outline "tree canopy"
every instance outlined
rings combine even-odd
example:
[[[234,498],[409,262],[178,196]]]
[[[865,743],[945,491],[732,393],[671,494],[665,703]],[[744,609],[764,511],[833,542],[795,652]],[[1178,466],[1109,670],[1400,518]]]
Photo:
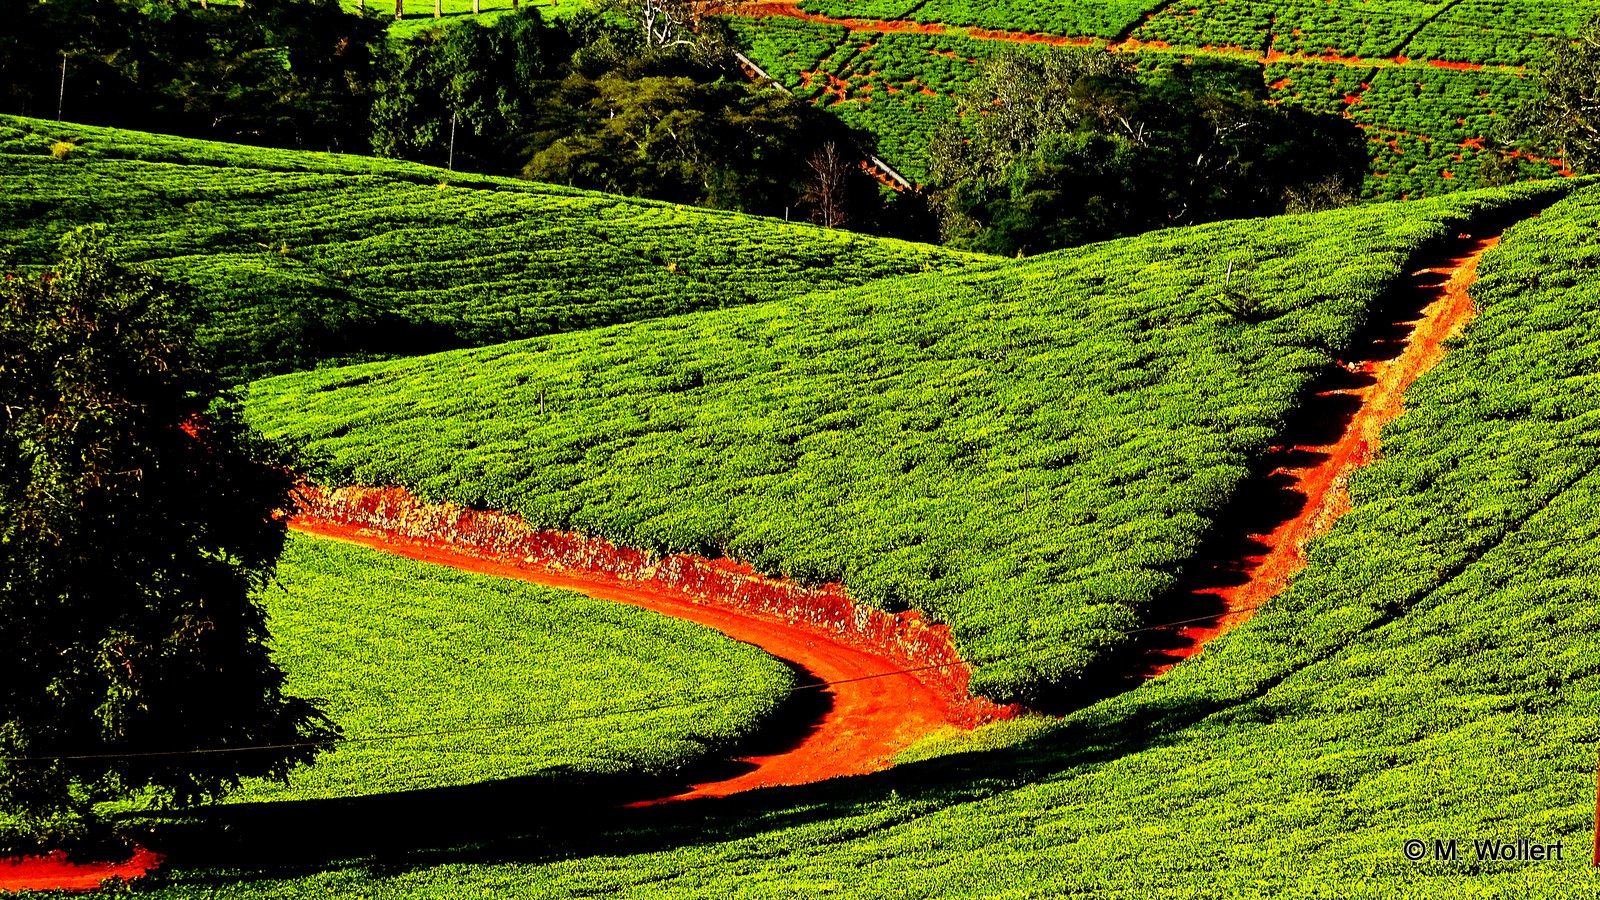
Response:
[[[190,348],[180,313],[181,299],[155,277],[119,267],[95,231],[66,238],[58,267],[44,276],[7,275],[0,289],[0,569],[0,811],[21,817],[42,835],[83,820],[97,801],[149,792],[178,805],[221,796],[243,776],[283,777],[337,737],[337,730],[310,701],[283,695],[283,674],[268,656],[266,620],[253,595],[270,577],[283,546],[295,477],[286,448],[260,438],[243,423]],[[228,749],[271,744],[274,749]]]
[[[1535,147],[1559,157],[1575,171],[1592,174],[1600,168],[1600,16],[1595,16],[1574,41],[1557,43],[1536,71],[1539,89],[1532,99],[1520,109],[1514,123],[1518,132],[1528,135]]]
[[[1229,217],[1280,213],[1292,204],[1316,206],[1316,199],[1349,194],[1366,166],[1360,134],[1347,122],[1268,105],[1259,72],[1226,62],[1198,61],[1141,72],[1107,51],[1061,50],[1043,53],[1016,52],[993,58],[970,86],[932,149],[931,173],[945,240],[953,245],[1007,255],[1038,252],[1146,230]]]
[[[66,120],[299,148],[364,151],[373,55],[383,39],[383,25],[375,18],[347,14],[336,0],[252,0],[247,4],[215,4],[210,9],[170,3],[140,3],[133,0],[0,0],[0,111],[53,119],[60,112]]]

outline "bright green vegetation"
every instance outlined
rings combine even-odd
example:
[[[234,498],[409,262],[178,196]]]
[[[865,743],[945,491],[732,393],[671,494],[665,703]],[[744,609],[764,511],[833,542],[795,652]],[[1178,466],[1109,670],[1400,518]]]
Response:
[[[1264,71],[1274,99],[1322,112],[1343,114],[1367,132],[1372,164],[1361,195],[1367,200],[1391,200],[1440,194],[1480,184],[1485,165],[1503,153],[1494,147],[1509,115],[1538,89],[1533,81],[1519,74],[1495,71],[1463,72],[1418,65],[1368,67],[1311,61],[1270,63]],[[1542,161],[1507,158],[1507,164],[1518,178],[1548,178],[1558,173],[1558,167]]]
[[[807,12],[834,17],[899,20],[1046,34],[1114,38],[1127,32],[1146,14],[1160,5],[1161,0],[1076,0],[1072,2],[1032,3],[1010,0],[998,3],[979,3],[961,0],[802,0],[800,7]]]
[[[388,178],[438,184],[582,195],[581,191],[515,179],[449,171],[442,168],[399,160],[350,154],[289,150],[188,138],[131,130],[0,115],[0,163],[13,164],[16,157],[58,156],[67,161],[117,160],[281,172],[384,176]]]
[[[487,24],[495,18],[513,10],[512,0],[479,0],[479,13],[473,14],[473,0],[441,0],[443,17],[434,18],[434,0],[404,0],[404,19],[394,20],[395,0],[368,0],[364,7],[390,23],[388,33],[391,38],[399,39],[412,37],[433,28],[444,27],[471,19]],[[520,0],[520,8],[536,8],[546,21],[572,15],[584,7],[582,0]],[[356,11],[361,5],[360,0],[341,0],[342,5],[349,11]]]
[[[1374,177],[1368,181],[1368,195],[1385,199],[1445,193],[1453,181],[1475,184],[1484,154],[1499,152],[1484,146],[1486,139],[1493,140],[1516,105],[1532,96],[1537,89],[1533,82],[1519,75],[1491,72],[1463,74],[1434,68],[1413,66],[1381,68],[1371,73],[1357,103],[1348,108],[1350,117],[1367,129],[1374,144]],[[1553,166],[1529,163],[1525,174],[1550,176]]]
[[[756,19],[734,17],[727,21],[740,41],[745,44],[752,58],[759,61],[765,71],[776,81],[791,88],[804,82],[808,74],[817,69],[828,56],[847,39],[850,31],[842,26],[828,25],[786,18]]]
[[[36,264],[49,258],[58,237],[74,226],[104,221],[125,257],[196,288],[202,310],[201,335],[235,373],[281,371],[333,358],[369,358],[476,344],[788,296],[906,273],[959,268],[984,258],[933,247],[757,218],[502,179],[475,177],[453,184],[448,173],[420,165],[216,144],[0,117],[0,243],[15,263]],[[72,146],[50,152],[69,133]]]
[[[1352,483],[1355,508],[1311,547],[1309,569],[1266,610],[1163,678],[1066,718],[1006,725],[928,749],[939,757],[845,784],[815,786],[669,817],[624,817],[594,834],[515,844],[477,864],[446,861],[375,878],[366,865],[330,864],[312,876],[245,875],[229,896],[286,898],[345,892],[400,898],[482,892],[505,898],[623,895],[772,897],[825,892],[847,896],[1037,896],[1574,897],[1593,893],[1595,876],[1588,864],[1600,729],[1600,571],[1600,248],[1600,190],[1591,189],[1515,227],[1485,261],[1474,296],[1482,312],[1439,367],[1409,391],[1405,414],[1384,432],[1382,455]],[[1563,843],[1560,862],[1478,862],[1473,837]],[[1407,838],[1460,840],[1461,861],[1409,863],[1401,855]],[[207,874],[179,874],[160,897],[213,896]]]
[[[1109,40],[1125,34],[1159,46],[1139,48],[1140,58],[1155,65],[1175,52],[1241,54],[1259,59],[1276,99],[1327,114],[1347,114],[1370,130],[1372,166],[1361,197],[1378,201],[1431,196],[1480,186],[1485,154],[1494,154],[1495,125],[1535,87],[1517,68],[1535,62],[1554,39],[1575,34],[1600,7],[1600,0],[1563,4],[1532,0],[1343,3],[1186,0],[1161,6],[1147,22],[1142,16],[1157,4],[1080,2],[1004,6],[959,3],[969,15],[952,14],[937,2],[919,5],[908,12],[846,0],[807,0],[806,10],[844,17],[898,19]],[[955,28],[940,34],[847,32],[842,27],[775,18],[731,21],[753,58],[782,83],[880,139],[880,155],[915,180],[926,179],[928,145],[983,60],[1002,52],[1043,46],[988,39]],[[1504,166],[1522,178],[1551,177],[1558,167],[1520,159]],[[1441,69],[1423,61],[1490,65],[1484,70]],[[1370,65],[1317,61],[1322,57],[1341,57]],[[1039,17],[1061,19],[1063,25],[1041,26]],[[1412,63],[1393,64],[1402,55]]]
[[[798,95],[824,106],[849,124],[878,136],[878,153],[914,181],[926,180],[928,145],[939,125],[954,113],[956,96],[978,75],[977,62],[1009,46],[946,34],[890,33],[850,33],[841,27],[784,19],[761,20],[733,19],[730,23],[750,48],[749,53],[775,79],[794,89]]]
[[[1328,4],[1311,0],[1180,0],[1167,5],[1131,33],[1135,40],[1163,42],[1182,49],[1235,48],[1295,55],[1356,57],[1375,59],[1399,57],[1482,64],[1523,65],[1533,62],[1551,41],[1573,34],[1600,9],[1598,0],[1556,3],[1539,0],[1381,0],[1374,2]]]
[[[349,741],[285,784],[254,781],[232,799],[246,801],[326,798],[462,785],[514,777],[668,773],[748,737],[781,704],[796,681],[789,667],[757,649],[696,625],[633,607],[508,579],[466,573],[326,540],[294,536],[280,564],[277,582],[262,598],[271,617],[275,661],[288,673],[287,690],[326,700],[325,708]],[[424,734],[403,741],[367,741],[394,734]],[[459,734],[425,734],[466,728]]]
[[[585,531],[634,547],[727,555],[806,582],[840,580],[861,600],[893,609],[915,607],[949,623],[980,691],[998,699],[1034,697],[1086,670],[1139,625],[1142,606],[1172,586],[1212,522],[1305,391],[1364,322],[1370,305],[1406,268],[1419,247],[1457,230],[1474,214],[1527,194],[1523,192],[1172,230],[952,276],[909,277],[856,289],[405,361],[307,373],[257,383],[249,396],[250,418],[268,434],[299,437],[327,456],[339,481],[406,485],[427,499],[515,511],[539,526]],[[1230,263],[1240,291],[1243,301],[1223,295]]]

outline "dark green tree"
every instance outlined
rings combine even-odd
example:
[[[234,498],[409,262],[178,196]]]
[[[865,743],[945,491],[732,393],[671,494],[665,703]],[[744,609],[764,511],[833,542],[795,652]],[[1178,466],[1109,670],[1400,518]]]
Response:
[[[823,115],[788,95],[725,79],[706,82],[684,75],[650,75],[634,78],[613,71],[592,82],[575,75],[565,87],[571,101],[584,113],[580,127],[540,149],[522,171],[527,178],[709,207],[781,215],[785,206],[795,204],[810,173],[806,159],[826,140],[842,134],[843,128],[818,121]]]
[[[389,45],[379,57],[379,79],[371,114],[371,145],[376,154],[441,165],[451,159],[455,167],[478,171],[514,171],[526,160],[525,135],[544,114],[542,99],[552,93],[563,74],[561,68],[573,49],[565,28],[544,25],[535,8],[527,7],[485,25],[469,20],[444,28],[429,29],[414,38]]]
[[[1588,174],[1600,170],[1600,16],[1591,19],[1575,39],[1557,43],[1537,68],[1536,75],[1538,90],[1513,116],[1513,130],[1536,150],[1563,160],[1575,171]]]
[[[43,276],[8,275],[0,285],[0,650],[0,811],[23,818],[34,833],[54,837],[87,820],[98,800],[148,794],[178,806],[220,796],[246,776],[281,778],[336,740],[339,731],[311,702],[283,694],[284,675],[269,657],[265,616],[253,595],[269,579],[282,549],[295,479],[286,447],[265,440],[245,425],[192,351],[173,292],[155,277],[118,267],[98,234],[84,231],[66,238],[57,270]]]
[[[1142,73],[1109,52],[1008,53],[990,61],[962,98],[957,113],[936,138],[929,160],[934,202],[947,243],[1005,255],[1033,253],[1155,228],[1240,216],[1276,214],[1292,204],[1349,196],[1367,162],[1360,135],[1348,122],[1270,106],[1258,69],[1201,60]]]
[[[214,4],[208,10],[187,4],[125,0],[0,0],[0,91],[0,112],[55,118],[59,102],[66,120],[273,145],[350,151],[365,149],[374,53],[383,40],[384,26],[376,17],[348,14],[336,0],[253,0],[246,4]]]

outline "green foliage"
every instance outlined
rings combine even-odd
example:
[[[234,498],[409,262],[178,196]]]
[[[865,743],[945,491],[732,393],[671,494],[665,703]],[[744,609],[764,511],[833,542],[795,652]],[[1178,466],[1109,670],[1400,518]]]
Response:
[[[1256,72],[1210,61],[1167,66],[1140,77],[1131,66],[1105,51],[1059,51],[1045,54],[1008,54],[990,59],[964,95],[953,118],[933,146],[931,172],[947,244],[1009,255],[1038,252],[1137,232],[1160,226],[1283,212],[1287,193],[1327,181],[1354,186],[1364,159],[1357,131],[1335,119],[1269,107]]]
[[[1588,22],[1577,41],[1556,45],[1542,62],[1537,73],[1537,87],[1528,103],[1518,111],[1518,123],[1525,127],[1535,146],[1545,147],[1579,171],[1592,172],[1600,165],[1600,14]]]
[[[7,26],[0,38],[0,113],[55,117],[59,105],[71,120],[297,147],[364,148],[372,58],[381,41],[383,26],[373,19],[344,13],[336,0],[252,0],[247,5],[219,1],[206,10],[192,4],[144,3],[133,0],[40,3],[33,0],[2,0],[0,16]]]
[[[533,94],[542,84],[547,91],[573,48],[565,29],[544,27],[538,10],[531,8],[495,17],[486,26],[469,19],[452,27],[427,31],[410,40],[390,42],[379,58],[379,72],[372,112],[371,146],[378,155],[444,164],[453,158],[455,167],[477,171],[513,172],[526,154],[521,135],[538,111]]]
[[[468,178],[444,185],[448,173],[411,164],[256,149],[0,119],[0,242],[20,263],[43,264],[59,234],[78,224],[107,222],[129,259],[149,263],[168,278],[191,284],[199,298],[200,337],[235,377],[311,366],[323,361],[409,354],[764,300],[911,272],[958,269],[981,259],[926,246],[504,179]],[[50,156],[49,145],[63,137],[72,137],[78,147],[62,161]]]
[[[893,609],[916,607],[949,624],[963,656],[976,666],[974,688],[996,699],[1040,699],[1121,643],[1149,601],[1172,586],[1207,530],[1318,373],[1323,373],[1420,246],[1457,230],[1475,213],[1525,194],[1511,194],[1173,230],[953,276],[912,277],[849,290],[386,364],[322,371],[259,382],[250,390],[250,416],[267,433],[299,437],[331,458],[333,477],[358,484],[404,484],[425,498],[517,512],[537,526],[584,531],[633,547],[729,556],[807,582],[841,581],[862,601]],[[1246,322],[1218,308],[1229,264],[1262,301]]]
[[[647,76],[631,79],[613,71],[592,82],[585,80],[570,85],[573,103],[589,112],[584,130],[560,137],[534,155],[522,171],[529,178],[707,207],[778,215],[795,203],[807,153],[825,136],[843,131],[809,108],[782,93],[722,80],[707,83],[683,76]]]
[[[275,512],[291,507],[287,449],[256,436],[227,404],[214,403],[215,384],[192,357],[172,294],[157,278],[121,269],[92,231],[64,240],[61,261],[45,277],[8,275],[0,285],[0,524],[0,738],[0,810],[20,815],[33,831],[56,819],[86,815],[96,801],[152,789],[178,805],[221,796],[244,775],[282,778],[338,734],[312,703],[284,694],[282,673],[267,655],[265,617],[252,596],[269,578],[283,542],[284,525]],[[277,749],[179,758],[141,753],[274,744]],[[109,759],[58,760],[53,757],[101,754]]]
[[[330,541],[292,537],[272,586],[261,597],[273,624],[274,657],[288,675],[287,690],[324,698],[327,709],[351,740],[288,783],[253,782],[232,799],[245,802],[336,797],[461,785],[530,775],[665,774],[730,747],[755,731],[786,697],[796,681],[790,668],[759,650],[696,625],[609,601],[500,578],[470,574]],[[365,739],[410,732],[429,736],[367,743]]]

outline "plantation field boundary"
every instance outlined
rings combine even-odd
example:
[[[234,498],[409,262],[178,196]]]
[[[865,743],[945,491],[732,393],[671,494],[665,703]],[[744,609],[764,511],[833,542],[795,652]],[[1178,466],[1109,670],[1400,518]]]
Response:
[[[1526,71],[1525,65],[1487,64],[1445,59],[1414,59],[1403,55],[1404,45],[1410,43],[1411,37],[1402,42],[1400,51],[1388,56],[1293,53],[1264,48],[1225,46],[1207,46],[1194,49],[1175,48],[1165,42],[1143,40],[1129,36],[1110,38],[1091,35],[1069,35],[1014,30],[992,29],[899,19],[836,17],[802,10],[798,3],[781,0],[762,0],[755,2],[730,4],[720,9],[719,14],[748,18],[788,18],[820,25],[842,27],[851,32],[878,33],[910,33],[959,37],[984,42],[1053,46],[1096,47],[1119,53],[1158,51],[1177,53],[1186,56],[1211,56],[1250,60],[1262,63],[1332,63],[1354,68],[1427,67],[1451,71],[1487,71],[1520,75]],[[1127,30],[1131,33],[1144,21],[1140,20]]]

